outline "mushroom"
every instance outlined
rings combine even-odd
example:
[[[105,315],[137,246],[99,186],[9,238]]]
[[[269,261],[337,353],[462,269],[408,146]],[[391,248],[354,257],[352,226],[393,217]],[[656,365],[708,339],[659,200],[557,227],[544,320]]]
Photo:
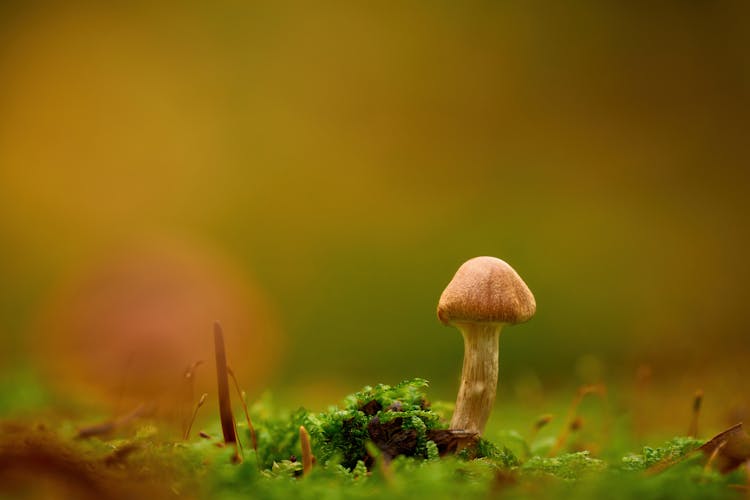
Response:
[[[450,428],[482,434],[494,404],[498,377],[498,348],[500,331],[504,325],[521,323],[530,319],[535,313],[536,303],[531,291],[513,268],[498,258],[484,256],[471,259],[462,265],[441,295],[437,310],[438,318],[443,324],[454,326],[460,330],[464,339],[464,356],[460,387]]]

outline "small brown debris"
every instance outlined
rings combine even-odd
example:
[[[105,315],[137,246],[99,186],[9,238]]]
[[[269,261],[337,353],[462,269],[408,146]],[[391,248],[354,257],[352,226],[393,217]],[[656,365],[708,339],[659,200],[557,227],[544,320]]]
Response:
[[[413,456],[416,451],[417,441],[417,431],[414,429],[403,429],[403,420],[400,416],[386,423],[382,423],[378,417],[374,417],[368,424],[368,432],[373,442],[381,452],[384,460],[389,461],[399,455]]]
[[[551,414],[545,414],[538,417],[538,418],[532,427],[532,429],[528,439],[528,443],[532,443],[536,438],[540,430],[550,423],[554,416]]]
[[[534,425],[534,429],[537,431],[541,430],[544,427],[551,422],[551,420],[555,417],[551,414],[544,414],[546,415],[541,415],[537,420]]]
[[[427,432],[427,438],[435,443],[438,448],[440,456],[457,453],[467,447],[472,446],[477,442],[479,437],[478,433],[460,430],[450,430],[434,429]]]
[[[136,443],[131,442],[124,445],[105,457],[103,461],[106,466],[111,467],[115,465],[122,464],[127,458],[131,454],[139,449],[140,449],[140,445]]]
[[[382,405],[376,400],[372,400],[368,402],[363,404],[358,409],[368,416],[374,416],[382,409]]]
[[[155,406],[151,404],[140,404],[129,413],[114,419],[97,424],[85,427],[79,429],[76,438],[79,439],[84,439],[96,436],[106,435],[140,417],[151,415],[155,410]]]

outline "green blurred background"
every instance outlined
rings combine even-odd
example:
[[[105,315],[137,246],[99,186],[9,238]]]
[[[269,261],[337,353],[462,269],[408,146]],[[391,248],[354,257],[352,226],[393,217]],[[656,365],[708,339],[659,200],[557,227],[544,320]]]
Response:
[[[501,340],[501,399],[515,399],[597,379],[635,380],[638,369],[669,384],[687,409],[694,387],[740,399],[746,392],[748,265],[750,172],[747,167],[750,108],[747,9],[744,2],[680,2],[657,4],[581,2],[415,2],[267,3],[223,2],[3,3],[0,9],[0,252],[0,371],[6,391],[24,377],[52,387],[66,368],[86,366],[88,354],[66,339],[87,324],[103,345],[118,316],[148,309],[136,323],[156,335],[212,296],[231,298],[202,312],[246,317],[228,324],[230,363],[260,367],[244,379],[252,399],[268,388],[299,404],[323,405],[364,384],[420,376],[431,380],[434,396],[451,399],[457,387],[463,348],[457,331],[441,326],[435,316],[437,298],[461,262],[477,255],[498,255],[517,269],[537,297],[538,314],[530,323],[507,329]],[[193,294],[167,313],[163,302],[185,285]],[[122,370],[118,360],[80,375],[83,384],[99,382],[96,369]],[[182,263],[151,284],[152,271],[177,260]],[[201,278],[182,284],[182,270],[195,269]],[[192,326],[205,334],[211,358],[209,322]],[[133,286],[130,265],[145,277]]]

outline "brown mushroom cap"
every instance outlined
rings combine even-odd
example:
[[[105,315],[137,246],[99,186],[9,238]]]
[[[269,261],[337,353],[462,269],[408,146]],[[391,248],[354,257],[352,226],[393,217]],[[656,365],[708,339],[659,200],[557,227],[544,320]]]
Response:
[[[535,314],[536,304],[533,294],[515,270],[501,259],[484,256],[471,259],[460,266],[455,275],[443,292],[440,298],[437,311],[439,320],[445,324],[465,322],[478,322],[512,324],[525,322]]]

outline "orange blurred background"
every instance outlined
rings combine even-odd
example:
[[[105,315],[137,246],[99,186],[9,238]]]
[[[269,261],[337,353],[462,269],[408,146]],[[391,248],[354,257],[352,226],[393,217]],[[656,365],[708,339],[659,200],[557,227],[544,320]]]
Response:
[[[420,376],[431,380],[435,396],[450,399],[457,386],[463,348],[458,333],[441,326],[435,316],[436,299],[459,265],[474,255],[496,255],[515,267],[536,295],[539,313],[530,323],[505,331],[501,343],[501,397],[522,397],[529,387],[549,390],[605,376],[632,380],[643,365],[687,401],[698,384],[717,399],[744,397],[748,348],[745,329],[748,267],[750,171],[746,168],[750,118],[747,9],[744,2],[680,2],[661,5],[476,2],[266,4],[224,1],[124,4],[4,2],[0,8],[0,285],[1,389],[27,378],[84,399],[116,394],[130,353],[149,337],[163,344],[156,365],[171,355],[176,379],[195,358],[211,359],[211,319],[225,321],[230,362],[239,369],[251,400],[266,388],[314,408],[362,385]]]

